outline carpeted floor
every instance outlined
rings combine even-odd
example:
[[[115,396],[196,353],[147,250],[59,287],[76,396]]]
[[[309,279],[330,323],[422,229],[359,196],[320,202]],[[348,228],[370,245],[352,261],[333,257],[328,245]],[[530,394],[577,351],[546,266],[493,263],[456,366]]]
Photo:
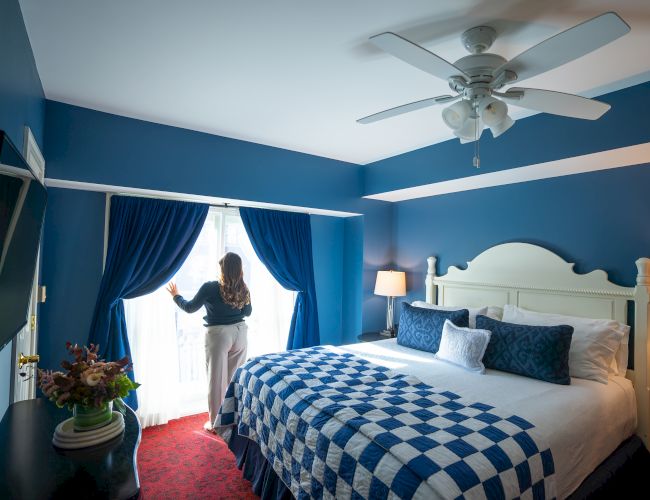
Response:
[[[245,500],[258,498],[251,492],[251,484],[242,478],[241,472],[237,468],[234,457],[223,440],[219,437],[203,430],[202,426],[208,420],[207,413],[181,418],[164,425],[146,428],[142,432],[142,438],[138,452],[138,466],[141,488],[141,498],[146,500],[171,499],[238,499]]]

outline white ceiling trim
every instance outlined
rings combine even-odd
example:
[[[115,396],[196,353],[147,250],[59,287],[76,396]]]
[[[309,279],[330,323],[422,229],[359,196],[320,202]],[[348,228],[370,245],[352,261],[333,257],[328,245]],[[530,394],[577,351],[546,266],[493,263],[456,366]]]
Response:
[[[472,176],[364,196],[364,198],[391,202],[397,202],[452,193],[551,178],[650,163],[650,142],[614,149],[596,153],[571,157],[553,161]]]
[[[295,206],[236,199],[216,197],[192,194],[110,185],[84,182],[61,179],[45,178],[45,185],[50,188],[59,188],[98,192],[116,195],[129,195],[205,203],[212,205],[229,205],[235,207],[245,207],[269,209],[292,212],[305,213],[312,215],[319,215],[341,217],[349,217],[361,215],[357,213],[331,210],[309,207]]]

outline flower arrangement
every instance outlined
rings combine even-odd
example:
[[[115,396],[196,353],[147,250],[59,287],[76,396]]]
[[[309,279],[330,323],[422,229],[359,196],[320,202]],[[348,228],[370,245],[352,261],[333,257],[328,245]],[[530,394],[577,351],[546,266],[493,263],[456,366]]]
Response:
[[[140,384],[130,380],[126,372],[132,369],[127,356],[118,361],[107,362],[99,358],[98,353],[99,346],[92,344],[88,347],[66,342],[66,349],[75,361],[62,361],[61,366],[67,372],[39,370],[38,384],[43,393],[47,397],[59,407],[67,406],[71,410],[77,405],[88,408],[100,408],[111,401],[115,401],[119,407],[123,405],[121,398],[126,397],[130,390],[136,389]]]

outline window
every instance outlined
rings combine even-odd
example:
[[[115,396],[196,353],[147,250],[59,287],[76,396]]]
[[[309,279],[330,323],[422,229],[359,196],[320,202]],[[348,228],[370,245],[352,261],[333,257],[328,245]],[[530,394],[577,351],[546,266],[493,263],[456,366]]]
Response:
[[[142,385],[138,391],[139,413],[143,426],[156,425],[181,416],[207,411],[207,383],[205,369],[203,308],[193,314],[187,314],[177,308],[166,291],[162,287],[154,293],[124,302],[135,377]],[[202,230],[188,258],[174,278],[180,294],[189,299],[195,294],[203,283],[218,279],[218,261],[224,253],[230,251],[239,254],[243,262],[245,280],[250,289],[253,314],[246,319],[248,326],[248,358],[268,353],[285,350],[296,294],[286,290],[278,284],[255,254],[237,210],[213,208],[209,212]]]

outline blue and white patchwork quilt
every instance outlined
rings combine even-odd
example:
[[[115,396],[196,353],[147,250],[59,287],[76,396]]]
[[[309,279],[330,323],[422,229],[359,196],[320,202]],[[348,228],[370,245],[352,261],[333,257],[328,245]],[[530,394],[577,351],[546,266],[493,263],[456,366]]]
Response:
[[[215,423],[218,432],[228,441],[233,430],[257,443],[265,457],[296,498],[408,499],[413,498],[553,498],[555,494],[554,464],[551,452],[534,426],[523,418],[505,413],[487,404],[466,401],[453,393],[426,385],[414,377],[397,373],[348,353],[338,354],[321,346],[253,358],[236,372]]]

